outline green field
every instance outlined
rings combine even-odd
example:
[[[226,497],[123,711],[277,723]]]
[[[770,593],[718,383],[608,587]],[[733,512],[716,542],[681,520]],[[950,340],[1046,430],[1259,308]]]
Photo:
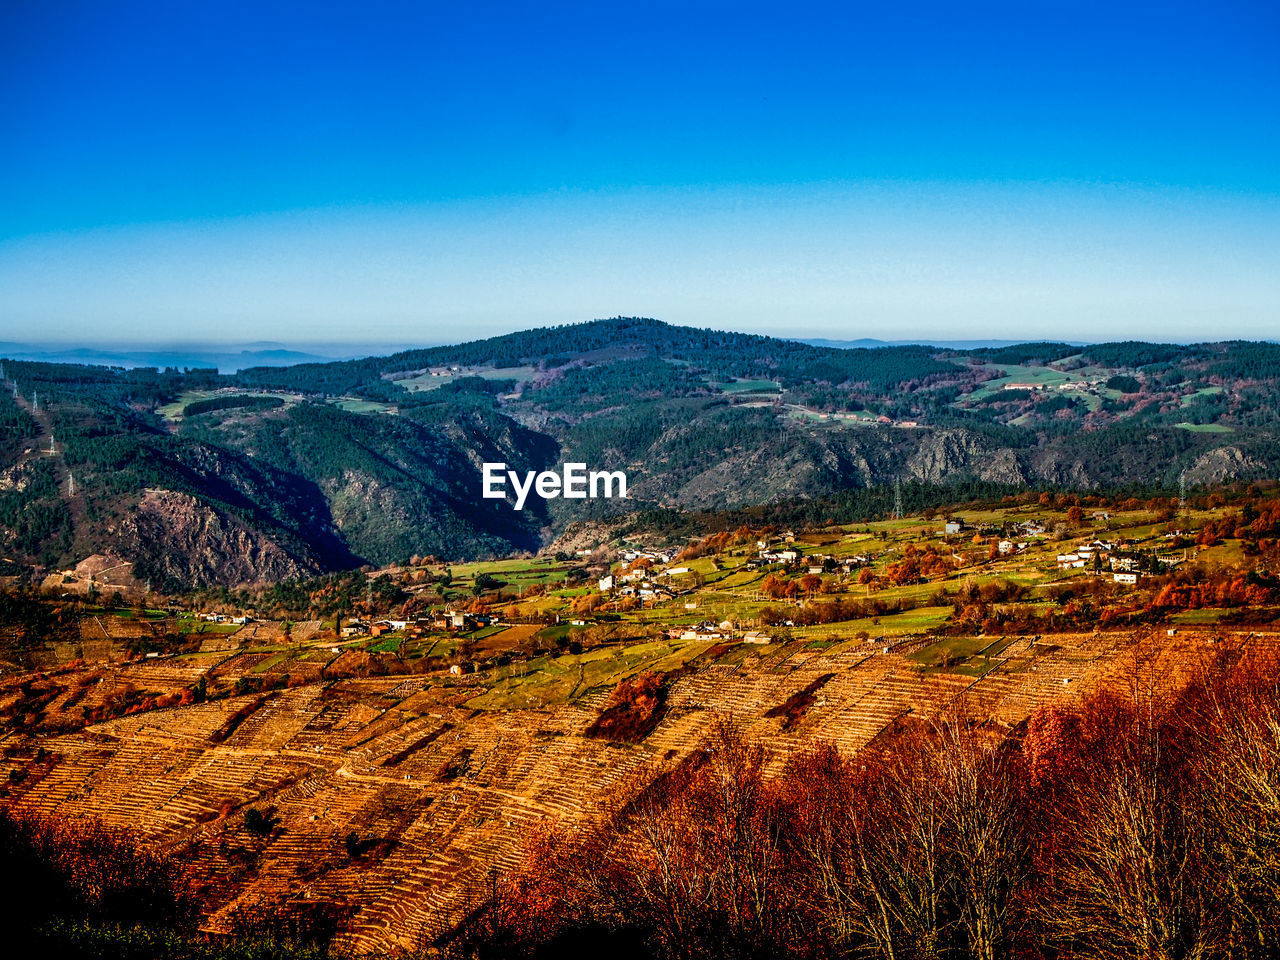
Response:
[[[258,674],[267,672],[290,658],[292,652],[290,649],[273,654],[254,666],[249,672],[252,674]]]
[[[352,398],[337,398],[327,402],[347,412],[362,414],[395,414],[398,410],[392,405],[375,401]]]
[[[727,382],[711,381],[711,385],[715,387],[723,393],[732,395],[756,393],[777,393],[781,391],[781,386],[777,381],[760,379],[741,379]]]
[[[1179,422],[1174,426],[1195,433],[1229,433],[1234,432],[1232,427],[1216,423],[1204,424],[1195,424],[1187,422]]]
[[[380,653],[392,653],[398,651],[404,641],[403,635],[389,635],[378,639],[378,641],[367,648],[369,652]]]
[[[1225,391],[1223,387],[1214,385],[1198,389],[1191,393],[1181,397],[1179,402],[1183,406],[1194,404],[1196,400],[1202,397],[1222,394]]]
[[[174,401],[157,408],[157,412],[168,421],[176,422],[183,419],[183,412],[188,405],[196,401],[231,395],[253,397],[275,398],[283,400],[286,405],[303,401],[303,397],[297,393],[243,389],[227,389],[218,391],[198,390],[185,391]],[[231,413],[235,412],[235,408],[229,408],[227,412]]]
[[[487,710],[537,708],[570,701],[596,687],[612,687],[620,680],[643,669],[671,670],[708,649],[712,644],[699,642],[675,643],[651,641],[620,648],[602,648],[578,655],[542,656],[525,663],[495,668],[496,681],[486,693],[465,702],[469,708]]]
[[[533,379],[537,373],[537,367],[527,366],[496,368],[472,367],[441,375],[432,375],[429,371],[410,377],[393,381],[408,392],[417,392],[434,390],[465,377],[478,377],[495,380],[513,379],[520,383]]]
[[[948,672],[977,677],[983,675],[1000,662],[999,655],[1015,641],[1013,637],[992,638],[981,637],[953,637],[940,640],[908,656],[927,670],[944,670]]]
[[[1171,622],[1183,625],[1210,625],[1216,623],[1234,611],[1221,608],[1204,608],[1176,612],[1169,617]]]
[[[985,382],[973,392],[964,395],[963,400],[980,400],[1004,390],[1006,383],[1027,383],[1041,385],[1051,388],[1058,384],[1070,382],[1081,379],[1079,370],[1068,373],[1048,367],[1007,364],[988,364],[983,368],[999,375],[995,378]]]
[[[178,633],[229,635],[237,632],[242,629],[242,625],[227,623],[213,623],[200,620],[181,620],[178,624]]]

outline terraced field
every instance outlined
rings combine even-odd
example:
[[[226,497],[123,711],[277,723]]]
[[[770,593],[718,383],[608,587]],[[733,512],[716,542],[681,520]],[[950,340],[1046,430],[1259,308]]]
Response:
[[[543,826],[582,817],[641,770],[685,756],[726,716],[769,744],[775,774],[788,754],[820,740],[850,752],[861,750],[897,718],[960,709],[985,722],[1012,727],[1045,703],[1075,699],[1108,684],[1126,690],[1136,683],[1178,684],[1222,643],[1276,644],[1277,635],[1236,636],[1190,627],[1143,636],[1114,632],[972,640],[918,635],[870,642],[843,637],[823,650],[804,640],[761,646],[637,642],[618,651],[542,658],[509,670],[325,680],[266,650],[239,650],[86,667],[79,702],[91,705],[124,689],[174,692],[206,674],[213,684],[285,670],[300,681],[291,686],[126,715],[60,736],[7,736],[0,775],[10,775],[4,803],[65,818],[91,816],[131,829],[186,858],[209,883],[209,930],[225,929],[236,909],[262,901],[334,902],[353,911],[348,944],[357,950],[420,944],[459,919],[492,870],[514,866],[526,840]],[[583,737],[618,679],[643,667],[673,672],[661,721],[640,744]],[[279,825],[261,837],[244,829],[244,811],[251,807],[274,812]],[[815,692],[788,722],[767,713],[809,688]],[[354,857],[346,837],[354,832],[359,843]],[[61,710],[65,696],[43,708]]]

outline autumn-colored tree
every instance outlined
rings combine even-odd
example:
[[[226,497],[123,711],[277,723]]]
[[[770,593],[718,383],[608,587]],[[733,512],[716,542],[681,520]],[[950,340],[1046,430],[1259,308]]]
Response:
[[[761,592],[767,597],[771,599],[779,599],[786,595],[788,583],[786,579],[771,573],[765,577],[761,584]]]
[[[907,585],[917,583],[921,579],[920,564],[915,556],[908,556],[901,560],[890,564],[886,569],[886,574],[889,580],[896,585]]]

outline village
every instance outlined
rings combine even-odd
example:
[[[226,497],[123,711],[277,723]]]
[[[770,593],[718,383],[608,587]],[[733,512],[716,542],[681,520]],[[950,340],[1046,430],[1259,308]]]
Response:
[[[135,584],[109,582],[125,566],[103,556],[44,578],[43,593],[50,598],[115,599],[81,622],[82,639],[93,650],[107,643],[118,657],[187,657],[268,645],[280,660],[305,648],[318,658],[360,651],[456,676],[649,635],[676,642],[759,645],[827,636],[813,620],[841,597],[851,612],[844,625],[852,634],[887,638],[922,635],[954,622],[958,594],[996,584],[1017,585],[1020,605],[1034,612],[1051,611],[1064,592],[1136,591],[1203,555],[1207,548],[1193,540],[1207,513],[1161,509],[1043,509],[1037,504],[1014,509],[970,510],[841,528],[738,530],[679,544],[632,542],[603,544],[563,554],[468,564],[442,564],[429,559],[362,572],[365,596],[341,610],[300,610],[286,617],[244,594],[221,594],[211,607],[191,607],[172,597],[159,606]]]

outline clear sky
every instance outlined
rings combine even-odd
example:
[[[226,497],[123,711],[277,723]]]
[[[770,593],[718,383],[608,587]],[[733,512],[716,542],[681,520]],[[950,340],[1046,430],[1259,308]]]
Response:
[[[0,340],[450,341],[530,326],[621,314],[794,336],[909,338],[1206,339],[1280,336],[1280,10],[1274,2],[1136,3],[588,3],[237,3],[6,0],[0,3]]]

